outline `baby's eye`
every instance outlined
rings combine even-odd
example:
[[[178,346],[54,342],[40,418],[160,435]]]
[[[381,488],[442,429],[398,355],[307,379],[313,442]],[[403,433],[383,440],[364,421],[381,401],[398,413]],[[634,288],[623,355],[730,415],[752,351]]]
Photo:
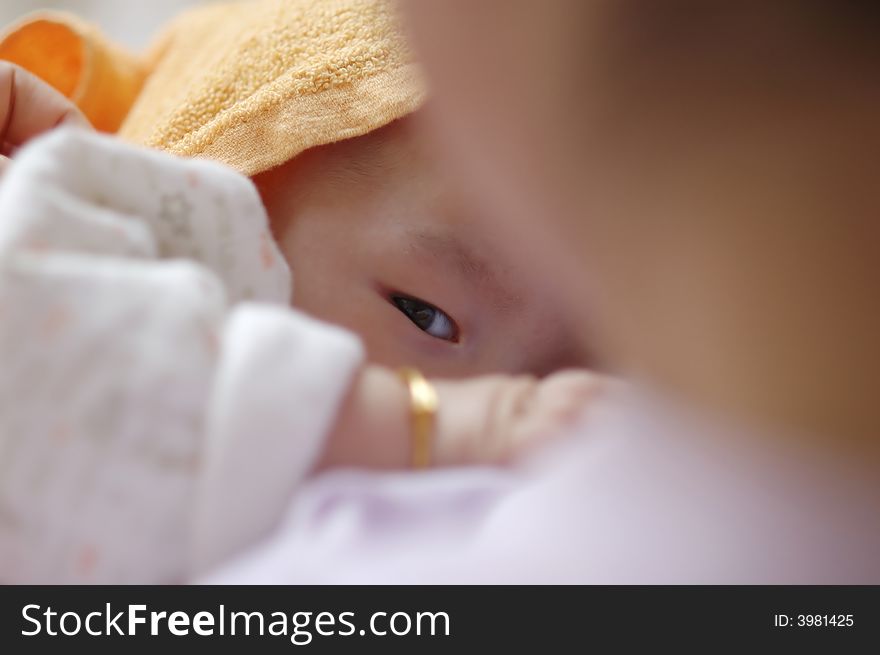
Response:
[[[429,335],[439,339],[454,342],[458,340],[458,329],[454,321],[443,311],[425,302],[405,296],[394,295],[389,298],[398,309],[418,327]]]

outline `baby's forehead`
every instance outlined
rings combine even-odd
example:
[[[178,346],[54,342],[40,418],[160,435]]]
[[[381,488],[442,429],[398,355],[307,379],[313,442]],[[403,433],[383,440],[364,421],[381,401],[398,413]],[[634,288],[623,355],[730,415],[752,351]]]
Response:
[[[420,138],[407,118],[363,136],[328,146],[317,156],[312,177],[319,194],[338,202],[348,202],[361,225],[369,225],[372,234],[387,234],[388,229],[403,233],[403,238],[414,248],[435,253],[478,276],[485,277],[484,259],[499,262],[503,258],[491,244],[497,238],[492,233],[494,221],[477,208],[476,203],[466,198],[452,178],[439,166],[432,148]]]
[[[432,168],[432,154],[412,126],[409,118],[399,120],[366,134],[334,143],[317,149],[322,166],[333,182],[355,185],[372,185],[384,183],[391,177],[405,175],[412,177],[425,174]]]

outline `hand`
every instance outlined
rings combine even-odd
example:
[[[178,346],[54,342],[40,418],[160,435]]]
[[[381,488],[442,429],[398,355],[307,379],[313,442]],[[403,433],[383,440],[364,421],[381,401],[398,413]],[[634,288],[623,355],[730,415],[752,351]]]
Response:
[[[435,459],[440,465],[491,464],[505,463],[559,436],[585,412],[614,383],[609,379],[586,371],[560,371],[541,380],[528,376],[487,376],[459,382],[444,381],[435,383],[441,408],[437,418],[437,436],[435,444]]]
[[[435,428],[432,465],[436,467],[472,464],[503,464],[558,435],[608,389],[614,382],[609,378],[585,372],[564,371],[540,380],[531,377],[487,376],[458,381],[434,381],[440,403]],[[394,373],[379,367],[367,366],[356,378],[327,441],[318,469],[348,466],[364,468],[405,469],[410,467],[412,448],[409,417],[409,396],[406,387]]]
[[[32,74],[17,66],[8,62],[0,61],[0,175],[9,163],[9,158],[29,140],[56,127],[71,125],[91,129],[90,124],[75,105],[58,91]]]

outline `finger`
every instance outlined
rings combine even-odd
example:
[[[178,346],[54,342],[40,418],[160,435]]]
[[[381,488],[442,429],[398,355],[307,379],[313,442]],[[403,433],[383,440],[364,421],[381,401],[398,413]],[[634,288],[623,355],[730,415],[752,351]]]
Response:
[[[62,125],[72,125],[82,127],[90,127],[89,122],[74,104],[62,94],[43,81],[21,68],[8,62],[0,62],[0,143],[5,148],[9,146],[18,147],[42,133]]]
[[[10,163],[10,160],[6,157],[0,154],[0,178],[3,175]]]

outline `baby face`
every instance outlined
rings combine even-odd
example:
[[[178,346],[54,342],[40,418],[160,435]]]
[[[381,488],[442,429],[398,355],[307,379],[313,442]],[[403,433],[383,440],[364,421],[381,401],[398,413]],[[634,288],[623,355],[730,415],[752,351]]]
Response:
[[[492,372],[543,374],[560,367],[584,364],[565,328],[569,320],[549,291],[525,277],[488,227],[444,182],[426,148],[414,138],[408,121],[401,121],[368,135],[308,151],[284,165],[255,177],[277,238],[294,274],[294,306],[314,316],[350,329],[361,335],[371,361],[388,366],[413,365],[432,376],[457,377]]]

